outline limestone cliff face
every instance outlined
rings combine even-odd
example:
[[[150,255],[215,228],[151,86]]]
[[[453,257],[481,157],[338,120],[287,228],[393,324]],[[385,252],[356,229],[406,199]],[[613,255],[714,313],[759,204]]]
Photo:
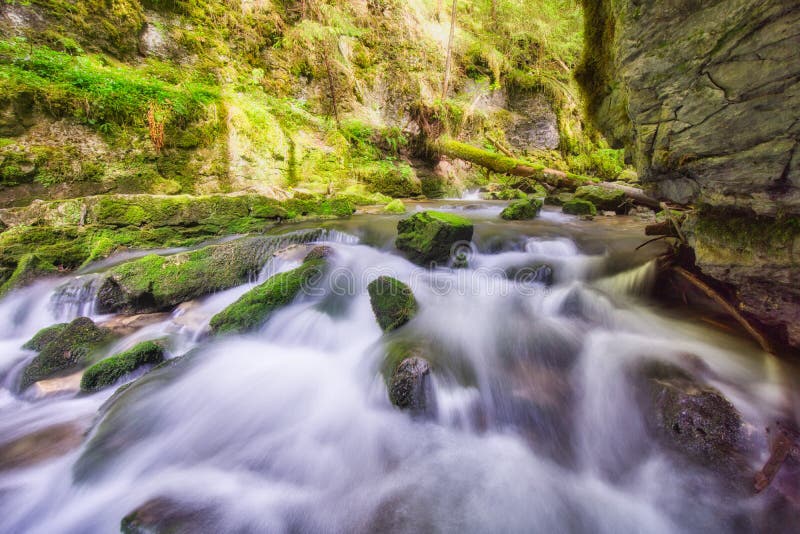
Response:
[[[600,128],[630,149],[642,180],[650,183],[661,196],[682,203],[693,201],[750,209],[759,214],[800,213],[800,46],[800,2],[796,0],[584,0],[587,29],[587,52],[579,78],[590,98],[590,110]]]
[[[685,231],[696,253],[696,265],[706,274],[732,287],[743,311],[758,319],[776,338],[800,348],[800,0],[583,0],[586,24],[586,48],[583,63],[577,75],[587,97],[590,118],[615,143],[626,146],[643,180],[661,198],[704,207],[691,217]]]

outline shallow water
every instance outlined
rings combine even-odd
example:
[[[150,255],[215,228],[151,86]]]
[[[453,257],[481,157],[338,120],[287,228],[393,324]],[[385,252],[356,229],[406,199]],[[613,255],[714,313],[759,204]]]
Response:
[[[0,304],[0,446],[31,436],[14,458],[0,458],[0,532],[115,532],[124,516],[147,501],[160,499],[197,520],[190,531],[263,532],[795,532],[785,515],[772,517],[770,496],[737,493],[715,475],[669,451],[647,431],[626,370],[647,359],[661,359],[686,367],[686,354],[703,363],[705,380],[725,394],[750,424],[758,447],[746,461],[757,469],[768,455],[762,430],[776,417],[796,419],[796,374],[745,339],[721,332],[648,300],[657,248],[633,249],[643,241],[641,223],[625,217],[598,218],[590,223],[547,210],[536,221],[511,223],[498,219],[503,203],[451,201],[409,208],[454,210],[475,220],[476,232],[468,269],[421,270],[392,251],[397,215],[366,215],[326,223],[323,241],[335,249],[329,276],[320,286],[274,315],[258,333],[210,342],[204,334],[210,318],[263,279],[298,265],[307,246],[293,247],[270,260],[255,281],[178,307],[170,316],[121,339],[107,350],[111,354],[146,339],[170,337],[170,356],[192,355],[147,375],[103,407],[115,388],[90,396],[77,395],[69,384],[29,390],[22,398],[11,393],[15,379],[34,353],[18,348],[40,328],[92,311],[90,289],[64,304],[64,287],[86,287],[72,277],[45,281],[6,296]],[[414,418],[391,407],[380,372],[385,343],[370,306],[365,285],[383,273],[410,284],[421,306],[418,316],[394,336],[428,340],[435,351],[435,414],[431,419]],[[544,263],[553,266],[553,287],[511,274]],[[60,439],[39,436],[48,427]]]

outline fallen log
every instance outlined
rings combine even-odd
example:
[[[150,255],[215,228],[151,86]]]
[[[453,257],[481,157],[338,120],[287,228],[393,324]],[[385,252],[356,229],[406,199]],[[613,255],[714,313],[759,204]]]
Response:
[[[660,207],[659,202],[646,194],[643,190],[630,186],[615,183],[605,182],[592,178],[545,167],[544,165],[530,163],[505,155],[498,154],[485,150],[445,137],[441,137],[433,141],[429,141],[427,146],[433,153],[464,160],[483,167],[497,173],[530,178],[542,183],[555,187],[575,190],[579,187],[589,185],[602,187],[606,189],[622,191],[629,198],[635,202],[656,209]]]
[[[647,225],[645,228],[645,235],[650,236],[678,237],[678,234],[672,222],[668,220],[661,222]]]

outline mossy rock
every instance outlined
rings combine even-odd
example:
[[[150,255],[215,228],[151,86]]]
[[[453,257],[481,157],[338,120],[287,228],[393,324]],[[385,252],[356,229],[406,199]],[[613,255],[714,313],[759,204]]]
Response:
[[[81,368],[90,363],[93,356],[103,347],[113,340],[115,336],[111,331],[96,325],[90,318],[81,317],[74,320],[63,329],[60,334],[44,345],[41,351],[26,368],[23,373],[20,385],[20,390],[25,390],[35,382]],[[40,342],[43,338],[52,337],[52,332],[48,334],[41,332]]]
[[[394,199],[385,206],[383,210],[384,212],[394,214],[402,214],[406,212],[406,208],[402,200],[398,199]]]
[[[32,350],[37,352],[41,352],[47,344],[58,338],[64,331],[68,327],[69,323],[59,323],[40,330],[28,341],[21,347],[25,349]]]
[[[34,253],[30,253],[21,257],[11,275],[4,283],[0,284],[0,295],[15,288],[29,284],[39,277],[56,272],[56,268],[53,264]]]
[[[420,265],[428,265],[432,263],[446,263],[450,257],[453,245],[459,242],[468,242],[472,240],[474,229],[472,222],[468,219],[457,215],[433,211],[425,211],[411,216],[398,222],[398,235],[395,242],[396,247],[405,254],[408,259]]]
[[[544,200],[544,204],[548,205],[557,206],[563,206],[567,202],[571,201],[575,198],[573,193],[563,192],[548,195]]]
[[[196,251],[167,256],[151,255],[114,267],[105,274],[98,291],[97,304],[99,313],[147,313],[167,310],[183,302],[214,292],[230,288],[243,283],[260,270],[272,249],[270,245],[274,244],[276,238],[264,237],[249,237],[218,245],[206,247]]]
[[[488,194],[489,198],[495,200],[506,200],[527,199],[528,195],[520,189],[512,188],[505,188],[497,191],[493,191]]]
[[[527,199],[514,201],[501,212],[500,217],[505,220],[526,220],[535,218],[539,213],[543,204],[542,200],[531,198],[525,198]]]
[[[418,310],[418,305],[411,289],[405,284],[394,278],[386,276],[380,276],[367,286],[372,308],[378,323],[386,333],[402,326],[412,319]]]
[[[569,200],[562,205],[562,212],[566,214],[586,216],[596,216],[597,210],[593,203],[586,200],[575,198],[577,199]]]
[[[265,282],[246,293],[235,302],[213,317],[210,322],[211,332],[216,335],[223,334],[243,333],[257,329],[266,322],[275,311],[289,304],[305,289],[317,281],[323,274],[327,265],[326,253],[312,251],[306,258],[301,266],[292,270],[274,275]]]
[[[164,361],[164,351],[161,345],[152,341],[145,341],[128,350],[104,359],[88,368],[83,374],[80,385],[82,391],[89,392],[97,391],[113,384],[122,377],[145,365],[155,365]]]
[[[624,213],[626,202],[626,196],[624,192],[619,190],[607,189],[603,187],[590,185],[577,188],[575,192],[575,198],[585,200],[591,202],[599,211],[614,211],[620,213]]]

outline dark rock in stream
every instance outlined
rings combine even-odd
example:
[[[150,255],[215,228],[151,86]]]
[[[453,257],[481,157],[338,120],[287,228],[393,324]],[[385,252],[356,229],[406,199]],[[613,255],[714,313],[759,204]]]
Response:
[[[431,368],[427,360],[415,356],[403,360],[397,367],[391,377],[388,385],[390,402],[398,408],[409,411],[416,415],[435,412],[435,407],[430,374]]]
[[[651,429],[671,446],[691,459],[708,467],[731,475],[742,474],[746,467],[742,459],[746,448],[746,437],[742,417],[730,401],[714,388],[699,382],[677,366],[665,362],[651,361],[641,366],[638,372],[644,381],[640,386],[640,392],[645,408],[645,419]]]

